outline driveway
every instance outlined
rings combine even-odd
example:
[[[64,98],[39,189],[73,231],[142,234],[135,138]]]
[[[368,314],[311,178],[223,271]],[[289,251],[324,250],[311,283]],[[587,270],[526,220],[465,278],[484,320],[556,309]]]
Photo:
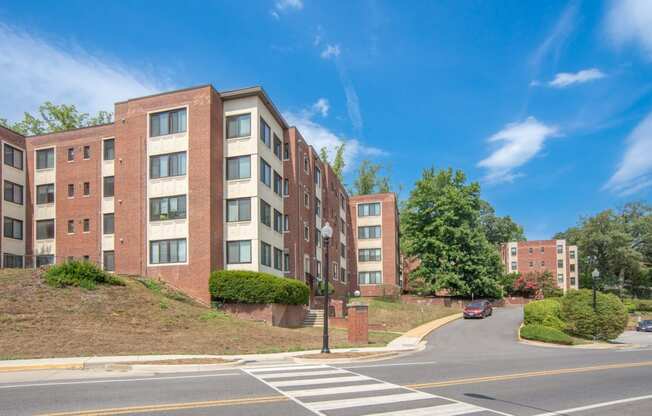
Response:
[[[616,341],[618,342],[637,345],[641,347],[652,347],[652,333],[648,332],[625,331]]]

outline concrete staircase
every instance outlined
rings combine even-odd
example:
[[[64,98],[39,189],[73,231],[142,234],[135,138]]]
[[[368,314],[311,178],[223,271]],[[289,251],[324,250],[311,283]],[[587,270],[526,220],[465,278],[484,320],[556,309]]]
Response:
[[[321,309],[309,309],[304,319],[303,324],[304,327],[323,327],[324,311]]]

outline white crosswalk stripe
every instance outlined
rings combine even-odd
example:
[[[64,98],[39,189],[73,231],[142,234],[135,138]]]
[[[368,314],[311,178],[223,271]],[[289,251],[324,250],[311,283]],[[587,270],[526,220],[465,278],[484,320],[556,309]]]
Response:
[[[355,373],[351,371],[326,365],[283,365],[276,367],[267,367],[245,368],[244,371],[317,415],[328,416],[345,412],[347,416],[453,416],[482,412],[489,414],[511,416],[505,413],[490,410],[482,407],[411,389]]]

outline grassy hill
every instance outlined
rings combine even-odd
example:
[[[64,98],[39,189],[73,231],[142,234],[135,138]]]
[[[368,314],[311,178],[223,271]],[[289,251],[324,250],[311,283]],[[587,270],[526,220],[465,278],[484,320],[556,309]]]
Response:
[[[125,286],[111,286],[99,285],[94,291],[77,287],[55,288],[47,285],[35,271],[6,269],[0,272],[0,359],[109,355],[165,354],[233,354],[288,351],[321,348],[321,328],[286,329],[266,326],[262,323],[239,320],[200,305],[176,292],[168,290],[153,281],[141,281],[125,278]],[[383,345],[397,335],[384,332],[370,332],[370,345]],[[334,347],[346,347],[346,331],[331,330],[331,342]]]

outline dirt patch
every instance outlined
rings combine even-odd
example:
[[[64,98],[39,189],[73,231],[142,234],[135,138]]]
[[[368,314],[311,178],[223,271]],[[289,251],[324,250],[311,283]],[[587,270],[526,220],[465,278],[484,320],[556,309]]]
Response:
[[[214,309],[210,309],[182,296],[124,277],[125,286],[98,286],[94,291],[75,287],[59,289],[48,286],[32,270],[17,270],[5,269],[0,272],[0,356],[15,359],[57,357],[161,354],[216,355],[296,351],[320,348],[322,343],[322,328],[291,329],[270,327],[262,323],[239,320]],[[397,336],[384,332],[370,332],[370,346],[382,346]],[[349,347],[345,330],[330,330],[332,347]]]
[[[428,322],[461,312],[461,308],[454,306],[449,307],[441,305],[403,303],[399,300],[389,299],[378,299],[368,298],[364,300],[369,306],[369,323],[370,327],[382,329],[383,331],[400,332],[406,332],[411,329]]]
[[[390,352],[335,352],[326,354],[322,353],[301,355],[296,358],[305,359],[335,359],[358,358],[381,358],[385,357],[396,356],[398,353]]]

